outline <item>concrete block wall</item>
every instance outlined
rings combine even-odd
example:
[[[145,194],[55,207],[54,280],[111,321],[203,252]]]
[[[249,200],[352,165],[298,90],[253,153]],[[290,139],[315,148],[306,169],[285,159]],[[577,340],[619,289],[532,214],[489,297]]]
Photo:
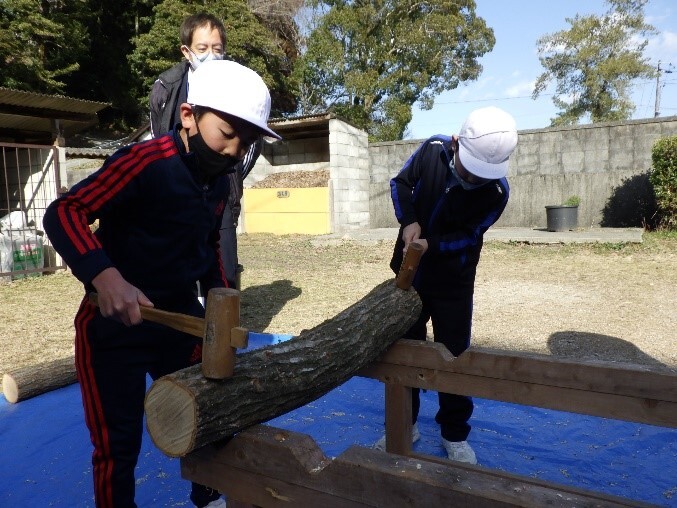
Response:
[[[511,188],[510,202],[496,226],[545,228],[546,223],[545,206],[561,203],[574,193],[580,197],[579,222],[580,227],[601,226],[617,227],[642,226],[642,219],[652,213],[655,202],[648,178],[653,144],[661,137],[677,135],[677,116],[578,126],[520,131],[518,146],[512,157],[508,178]],[[397,227],[390,198],[389,180],[397,173],[423,140],[409,140],[368,144],[368,134],[337,119],[330,119],[330,137],[291,140],[265,145],[254,169],[245,181],[245,187],[250,187],[270,174],[289,171],[330,169],[330,203],[334,231],[367,228]],[[65,164],[69,187],[94,169],[78,173],[71,159]]]
[[[511,197],[505,212],[496,225],[506,227],[525,227],[544,228],[546,224],[545,206],[559,204],[574,194],[580,196],[579,227],[606,226],[615,227],[642,226],[642,220],[652,214],[653,192],[648,180],[648,172],[651,167],[651,152],[654,142],[662,137],[677,135],[677,116],[669,117],[520,131],[518,145],[511,159],[508,178],[511,189]],[[389,182],[423,140],[403,141],[371,144],[369,151],[371,169],[370,180],[370,227],[396,227],[389,195]]]
[[[348,124],[338,119],[330,119],[329,124],[330,180],[331,184],[330,193],[332,220],[334,232],[368,228],[370,223],[369,162],[369,146],[367,133]]]
[[[390,193],[389,181],[400,171],[404,164],[421,143],[423,140],[406,140],[402,141],[374,143],[369,146],[370,168],[371,166],[369,190],[370,221],[370,227],[374,228],[385,227],[397,227],[398,225],[395,219]]]

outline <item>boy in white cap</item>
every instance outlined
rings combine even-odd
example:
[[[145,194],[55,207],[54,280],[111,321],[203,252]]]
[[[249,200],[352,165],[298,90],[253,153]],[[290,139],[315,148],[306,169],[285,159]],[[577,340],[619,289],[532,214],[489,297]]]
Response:
[[[219,254],[219,230],[228,190],[227,174],[243,158],[250,145],[262,135],[280,138],[267,126],[271,98],[265,83],[255,72],[234,62],[218,60],[204,63],[195,71],[186,103],[180,106],[181,128],[159,138],[124,147],[108,158],[102,167],[52,203],[45,214],[44,227],[53,245],[85,287],[85,293],[98,292],[99,309],[84,298],[75,319],[76,341],[76,364],[87,424],[94,447],[93,465],[95,499],[97,507],[134,507],[134,470],[141,447],[146,374],[154,379],[201,361],[201,341],[192,336],[141,320],[139,306],[155,306],[162,309],[202,317],[205,311],[194,295],[197,279],[205,290],[227,286]],[[225,505],[218,492],[193,483],[190,499],[197,507]],[[93,233],[88,226],[98,219],[98,229]]]
[[[404,339],[426,340],[428,320],[432,320],[434,340],[443,343],[456,357],[468,348],[470,341],[475,274],[486,230],[498,220],[508,202],[509,188],[506,178],[509,158],[517,144],[516,122],[509,114],[495,107],[474,110],[466,119],[458,135],[449,136],[439,135],[427,139],[409,159],[396,177],[391,180],[391,195],[397,219],[401,226],[390,267],[397,274],[407,248],[414,241],[425,249],[412,285],[420,295],[423,307],[418,320],[406,333]],[[471,398],[459,395],[439,393],[439,409],[435,420],[441,427],[442,443],[450,459],[475,464],[477,460],[474,451],[467,442],[473,405]],[[416,423],[420,404],[419,389],[413,389],[412,400],[413,423],[412,442],[420,438]],[[385,437],[373,446],[378,449],[385,449]]]

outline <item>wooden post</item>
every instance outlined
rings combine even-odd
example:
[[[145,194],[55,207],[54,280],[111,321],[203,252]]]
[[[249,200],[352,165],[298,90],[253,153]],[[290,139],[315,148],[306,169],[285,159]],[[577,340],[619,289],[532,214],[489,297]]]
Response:
[[[386,451],[403,455],[410,455],[412,448],[412,389],[402,385],[390,382],[386,382],[385,390]]]

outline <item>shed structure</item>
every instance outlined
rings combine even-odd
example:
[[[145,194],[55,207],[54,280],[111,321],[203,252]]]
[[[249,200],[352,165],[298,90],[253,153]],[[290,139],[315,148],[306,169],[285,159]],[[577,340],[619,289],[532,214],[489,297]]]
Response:
[[[63,148],[67,137],[97,123],[97,113],[110,104],[16,90],[0,87],[0,278],[18,278],[63,266],[41,230],[44,213],[49,204],[67,184],[65,171],[60,171],[65,165],[66,154]]]
[[[339,232],[370,227],[368,133],[338,118],[332,112],[285,119],[271,119],[268,125],[284,139],[271,143],[264,143],[264,147],[255,167],[244,182],[245,190],[240,224],[243,232],[254,232],[247,229],[248,217],[263,210],[274,210],[279,213],[278,204],[290,214],[304,213],[302,203],[300,207],[293,201],[296,194],[301,200],[303,193],[293,191],[293,187],[275,189],[265,203],[252,197],[251,187],[271,174],[288,172],[329,170],[329,181],[324,204],[319,205],[314,198],[308,204],[314,215],[320,207],[327,211],[328,221],[325,231],[315,233]],[[272,233],[301,231],[271,231]],[[249,203],[256,203],[255,208],[249,207]]]

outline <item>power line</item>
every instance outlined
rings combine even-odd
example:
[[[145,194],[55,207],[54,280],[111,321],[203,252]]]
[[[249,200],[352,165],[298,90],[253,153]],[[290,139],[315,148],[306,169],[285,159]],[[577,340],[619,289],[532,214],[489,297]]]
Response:
[[[435,104],[460,104],[464,103],[485,102],[493,102],[501,100],[506,100],[523,99],[527,98],[531,99],[533,97],[530,95],[526,96],[499,97],[492,98],[480,99],[461,100],[451,101],[439,101],[435,100]],[[545,97],[552,96],[555,94],[540,94],[539,97]]]
[[[506,100],[529,99],[533,99],[532,95],[528,95],[524,96],[509,96],[480,99],[456,100],[441,101],[435,100],[435,104],[460,104],[471,103],[488,102]],[[640,87],[654,84],[654,80],[646,80],[635,83],[634,87]],[[667,84],[676,84],[677,80],[665,80],[660,83],[664,86]],[[550,97],[556,95],[552,93],[539,94],[539,97]],[[661,69],[665,73],[671,73],[674,71],[668,71]]]

